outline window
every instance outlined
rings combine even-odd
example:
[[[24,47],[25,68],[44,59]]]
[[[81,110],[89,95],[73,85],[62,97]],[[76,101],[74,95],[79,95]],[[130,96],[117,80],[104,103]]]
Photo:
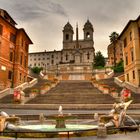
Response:
[[[38,63],[38,66],[40,66],[40,63]]]
[[[127,45],[127,39],[125,37],[124,42],[124,47],[128,46]]]
[[[26,57],[25,55],[24,62],[24,66],[26,69],[27,65],[27,62]]]
[[[127,81],[129,81],[129,74],[127,74]]]
[[[88,61],[90,59],[90,55],[88,51],[87,56]]]
[[[66,40],[69,40],[69,34],[66,34]]]
[[[24,46],[24,42],[22,37],[21,44],[22,48]]]
[[[68,54],[66,54],[66,62],[68,59]]]
[[[45,58],[41,58],[44,60],[45,60]]]
[[[36,66],[36,63],[34,63],[34,66]]]
[[[128,54],[126,53],[125,58],[125,62],[127,66],[128,64]]]
[[[20,82],[22,79],[22,74],[20,72]]]
[[[132,47],[131,52],[131,60],[133,63],[134,59],[134,52]]]
[[[14,52],[10,51],[10,60],[12,63],[13,59],[13,53]]]
[[[40,60],[40,58],[37,59]]]
[[[54,55],[52,53],[52,58],[54,58]]]
[[[51,61],[52,65],[54,64],[54,60]]]
[[[10,33],[10,41],[14,43],[16,42],[16,36],[12,33]]]
[[[36,61],[36,58],[34,58],[34,61]]]
[[[4,34],[3,33],[3,27],[0,23],[0,35]]]
[[[130,42],[132,39],[132,32],[130,32]]]
[[[132,71],[133,77],[134,80],[135,78],[135,71]]]
[[[12,78],[12,71],[8,71],[8,79],[11,80]]]
[[[32,61],[32,59],[29,60]]]
[[[21,66],[23,61],[23,56],[21,52],[20,61]]]
[[[90,33],[88,31],[86,34],[86,38],[90,38]]]
[[[26,76],[24,76],[24,82],[26,82]]]

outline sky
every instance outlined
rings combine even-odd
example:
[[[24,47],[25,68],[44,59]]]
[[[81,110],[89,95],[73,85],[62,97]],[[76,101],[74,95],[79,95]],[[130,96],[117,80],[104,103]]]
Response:
[[[75,33],[76,23],[78,22],[79,32],[79,39],[83,39],[83,27],[88,18],[93,25],[94,31],[94,47],[96,52],[101,51],[104,56],[107,56],[107,47],[110,43],[109,36],[111,32],[115,31],[120,34],[128,22],[128,21],[132,19],[136,19],[140,14],[140,0],[0,0],[0,8],[6,10],[16,22],[18,28],[24,28],[27,33],[33,42],[34,44],[30,46],[29,52],[38,52],[46,50],[46,51],[61,50],[63,46],[62,43],[63,39],[63,35],[62,31],[65,24],[69,21],[73,27]],[[75,40],[75,34],[74,35]]]

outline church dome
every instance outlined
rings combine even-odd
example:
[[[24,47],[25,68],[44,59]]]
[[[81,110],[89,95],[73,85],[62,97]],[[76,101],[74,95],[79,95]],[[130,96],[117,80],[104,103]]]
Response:
[[[64,26],[64,30],[73,30],[73,28],[69,22],[66,22],[68,23]]]
[[[93,26],[89,20],[88,19],[84,26],[84,28],[88,29],[86,28],[92,28],[93,30]]]

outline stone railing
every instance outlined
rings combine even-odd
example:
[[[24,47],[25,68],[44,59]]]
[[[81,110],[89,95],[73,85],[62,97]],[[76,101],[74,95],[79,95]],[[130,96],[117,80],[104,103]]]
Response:
[[[122,76],[116,77],[114,78],[114,82],[121,87],[124,87],[124,80],[122,80],[124,76],[125,75],[120,75]]]
[[[114,80],[115,83],[121,87],[124,87],[124,82],[122,81],[117,77],[115,77]]]
[[[38,81],[37,77],[36,79],[35,77],[32,81],[28,82],[28,87],[31,87],[35,85]]]
[[[22,91],[23,90],[30,87],[34,86],[38,81],[37,78],[34,78],[32,81],[28,82],[26,82],[14,88],[14,89],[18,89],[18,88],[22,87]],[[7,95],[9,94],[13,94],[13,89],[12,88],[8,88],[2,91],[0,91],[0,98],[2,98]]]
[[[136,93],[140,93],[140,87],[137,86],[128,82],[124,82],[124,86],[132,91]]]
[[[8,89],[5,89],[1,91],[0,92],[0,98],[2,98],[10,93],[10,88],[6,88]]]
[[[111,70],[108,74],[107,72],[107,78],[109,78],[113,77],[114,73],[113,69],[112,72]]]

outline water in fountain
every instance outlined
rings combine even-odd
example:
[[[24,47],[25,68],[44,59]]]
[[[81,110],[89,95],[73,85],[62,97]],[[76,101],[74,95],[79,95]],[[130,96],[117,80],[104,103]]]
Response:
[[[63,115],[63,109],[61,105],[60,104],[58,111],[58,115],[61,116]]]

